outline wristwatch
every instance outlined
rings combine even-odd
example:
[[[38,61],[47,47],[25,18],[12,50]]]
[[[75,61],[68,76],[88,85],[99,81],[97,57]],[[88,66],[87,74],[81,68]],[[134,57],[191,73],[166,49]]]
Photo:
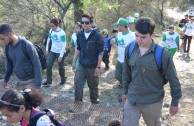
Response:
[[[102,67],[98,66],[96,68],[100,69]]]

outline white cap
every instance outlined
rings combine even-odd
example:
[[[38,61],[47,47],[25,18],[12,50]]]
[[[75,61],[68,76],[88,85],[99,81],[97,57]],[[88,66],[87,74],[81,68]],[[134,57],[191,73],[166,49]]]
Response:
[[[134,16],[136,18],[140,17],[139,16],[139,13],[135,13]]]

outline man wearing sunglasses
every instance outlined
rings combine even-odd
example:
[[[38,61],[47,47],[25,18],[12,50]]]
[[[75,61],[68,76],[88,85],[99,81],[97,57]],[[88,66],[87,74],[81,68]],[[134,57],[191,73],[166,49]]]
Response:
[[[83,95],[83,89],[86,79],[90,92],[90,98],[92,103],[94,104],[98,104],[99,102],[99,95],[98,91],[99,77],[100,67],[103,55],[104,43],[103,39],[101,35],[91,28],[91,24],[92,20],[89,15],[84,14],[82,17],[81,22],[83,30],[77,34],[77,49],[75,58],[73,62],[73,71],[75,68],[75,66],[77,58],[79,57],[79,63],[80,63],[76,71],[75,78],[75,83],[74,81],[75,89],[75,101],[82,101]]]

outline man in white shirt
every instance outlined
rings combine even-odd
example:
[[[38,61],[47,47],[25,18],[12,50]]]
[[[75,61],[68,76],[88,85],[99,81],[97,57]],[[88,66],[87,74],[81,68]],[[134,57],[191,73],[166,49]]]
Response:
[[[116,38],[115,37],[116,43],[118,46],[118,58],[115,71],[115,77],[120,83],[122,87],[122,73],[123,69],[124,57],[125,49],[127,45],[131,43],[131,42],[135,40],[135,38],[134,34],[132,34],[131,30],[130,32],[128,28],[129,22],[125,19],[121,18],[113,25],[115,26],[119,27],[118,28],[119,33],[118,34]]]

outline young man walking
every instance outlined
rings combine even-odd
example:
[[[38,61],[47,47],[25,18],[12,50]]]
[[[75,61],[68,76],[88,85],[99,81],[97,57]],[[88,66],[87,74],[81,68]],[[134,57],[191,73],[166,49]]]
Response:
[[[137,21],[136,26],[136,44],[129,58],[129,49],[130,45],[127,46],[125,52],[125,58],[123,68],[123,94],[122,99],[124,103],[123,120],[123,126],[139,126],[139,121],[141,114],[147,126],[161,126],[161,122],[160,122],[162,106],[164,95],[164,85],[162,79],[161,74],[157,66],[154,55],[156,46],[157,46],[153,41],[154,34],[155,24],[153,20],[149,18],[142,17]],[[182,94],[179,79],[178,79],[175,67],[169,52],[165,48],[162,53],[162,69],[166,75],[169,81],[172,99],[169,111],[172,116],[178,112],[178,104]]]
[[[14,32],[12,28],[9,24],[3,24],[1,25],[0,26],[0,39],[7,47],[7,56],[6,54],[7,62],[7,69],[6,74],[4,80],[3,86],[5,89],[9,87],[8,84],[8,83],[13,72],[16,76],[16,78],[18,81],[16,88],[16,89],[27,88],[25,87],[35,88],[39,90],[41,86],[42,75],[41,74],[42,71],[41,66],[36,49],[33,47],[32,43],[27,40],[24,38],[18,37]],[[25,54],[24,55],[23,48],[24,45],[28,54]],[[30,57],[26,57],[26,55],[27,55]]]
[[[76,71],[74,84],[75,86],[75,101],[83,101],[83,89],[86,79],[89,89],[90,95],[90,99],[92,103],[97,104],[99,103],[99,95],[98,88],[99,80],[100,68],[103,55],[104,43],[103,39],[101,36],[101,35],[91,28],[91,24],[92,20],[89,15],[84,14],[82,17],[81,22],[83,30],[77,34],[77,48],[75,60],[73,62],[73,69],[75,69],[76,64],[76,60],[77,60],[79,56],[79,63],[80,63]]]
[[[186,23],[182,30],[184,36],[184,40],[183,47],[184,53],[189,53],[190,49],[190,45],[192,40],[193,37],[194,39],[194,17],[192,17],[188,23]]]
[[[131,42],[135,40],[135,37],[133,33],[129,31],[128,26],[129,24],[127,20],[122,18],[121,18],[113,25],[118,27],[118,30],[119,32],[115,39],[116,41],[117,46],[118,44],[118,58],[115,71],[115,78],[119,81],[121,86],[122,86],[122,74],[123,68],[124,58],[124,54],[126,46],[131,43]]]
[[[174,31],[174,26],[169,26],[168,30],[163,36],[163,44],[170,52],[172,58],[173,58],[175,53],[176,53],[178,47],[179,50],[179,44],[180,38],[178,33]]]

